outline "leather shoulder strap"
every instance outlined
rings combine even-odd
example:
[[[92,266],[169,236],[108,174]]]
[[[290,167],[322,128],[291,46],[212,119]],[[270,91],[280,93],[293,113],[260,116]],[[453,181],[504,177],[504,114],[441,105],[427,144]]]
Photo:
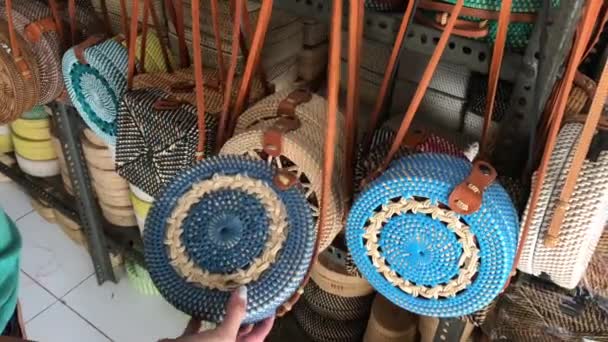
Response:
[[[5,4],[6,6],[6,11],[11,49],[13,57],[17,67],[21,74],[25,79],[31,79],[33,76],[31,72],[30,68],[28,64],[25,60],[22,54],[21,48],[17,39],[17,34],[14,25],[12,10],[12,0],[6,0]]]
[[[205,118],[206,112],[204,92],[204,81],[203,74],[202,55],[200,31],[200,0],[192,0],[191,6],[192,14],[192,27],[194,63],[194,68],[196,88],[198,123],[199,138],[196,155],[197,160],[202,160],[204,156],[206,137],[206,125]]]
[[[218,72],[220,83],[224,83],[225,79],[225,73],[226,71],[223,58],[223,53],[222,42],[221,31],[219,23],[218,0],[210,0],[211,6],[211,16],[217,54],[217,58]]]
[[[131,20],[127,41],[128,51],[128,58],[127,81],[127,89],[132,89],[133,82],[133,78],[135,74],[136,50],[136,42],[138,26],[139,1],[133,1],[132,5]]]

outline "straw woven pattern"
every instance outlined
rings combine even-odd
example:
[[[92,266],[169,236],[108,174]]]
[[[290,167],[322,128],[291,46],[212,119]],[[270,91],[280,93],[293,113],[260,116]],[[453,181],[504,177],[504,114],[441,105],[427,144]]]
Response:
[[[120,0],[106,0],[107,7],[113,32],[114,34],[123,33],[122,22],[122,16],[120,6]],[[163,13],[164,11],[163,0],[152,0],[152,2],[159,18],[161,25],[164,26],[165,22]],[[96,12],[102,14],[102,8],[100,0],[91,1]],[[131,18],[133,0],[126,0],[128,18]],[[138,14],[139,22],[141,23],[143,19],[143,6],[141,3],[138,8],[139,12]],[[151,15],[148,20],[148,24],[152,27],[153,23]]]
[[[402,158],[393,162],[387,171],[372,183],[359,195],[350,211],[347,223],[346,236],[348,247],[359,270],[375,289],[392,302],[409,311],[428,316],[443,317],[461,316],[481,309],[499,294],[510,274],[517,243],[517,214],[505,190],[495,182],[484,191],[482,208],[474,214],[461,216],[452,212],[444,204],[453,188],[470,174],[471,165],[466,159],[435,153],[421,153]],[[479,250],[479,258],[484,261],[477,265],[475,248]],[[454,281],[454,292],[446,291]],[[405,205],[409,210],[401,210],[400,205]],[[407,282],[415,284],[416,288],[408,286]],[[447,296],[438,300],[438,296]],[[423,286],[430,289],[417,288]]]
[[[38,66],[35,58],[22,38],[17,34],[17,39],[20,45],[23,56],[32,74],[32,78],[28,80],[23,77],[15,64],[14,59],[10,51],[9,35],[6,22],[0,19],[0,123],[8,123],[16,119],[24,112],[32,108],[39,101],[39,84],[36,80],[38,79]]]
[[[366,326],[365,319],[345,321],[335,320],[329,319],[318,314],[313,310],[305,299],[301,299],[293,308],[293,313],[297,323],[308,336],[315,342],[346,342],[359,341],[363,334]]]
[[[310,308],[312,310],[321,316],[325,318],[342,321],[365,319],[370,311],[372,301],[374,297],[373,293],[364,296],[356,297],[344,297],[332,294],[324,291],[311,279],[304,289],[302,299],[306,301]]]
[[[582,284],[589,290],[592,295],[608,298],[608,276],[607,278],[608,271],[608,225],[604,230],[591,261],[588,267]]]
[[[39,81],[40,97],[38,103],[43,104],[48,103],[57,98],[63,89],[63,84],[61,74],[61,67],[60,44],[57,34],[54,32],[47,32],[42,35],[40,40],[35,43],[27,43],[37,63],[39,74]],[[51,13],[48,7],[41,3],[36,1],[15,1],[13,4],[13,17],[16,31],[23,37],[25,26],[32,22],[51,16]],[[6,18],[6,8],[4,2],[0,4],[0,17]],[[26,46],[21,43],[21,47]]]
[[[201,196],[191,208],[182,224],[183,232],[180,238],[184,248],[197,266],[214,274],[230,274],[252,262],[261,255],[273,229],[279,229],[271,223],[279,204],[284,206],[287,223],[287,236],[274,261],[258,279],[247,283],[248,294],[247,313],[243,324],[255,323],[270,316],[296,292],[308,270],[312,257],[315,237],[311,214],[301,193],[295,188],[281,190],[272,182],[276,171],[264,162],[240,156],[220,156],[206,159],[176,176],[160,193],[148,215],[144,233],[145,259],[154,282],[164,297],[179,309],[199,319],[216,322],[221,321],[230,292],[193,284],[179,274],[171,264],[170,252],[166,244],[169,219],[197,183],[208,181],[212,185],[214,177],[234,179],[233,188],[222,187]],[[252,178],[279,199],[272,204],[272,212],[268,211],[258,196],[239,186],[239,179]]]
[[[567,288],[574,288],[584,275],[603,230],[608,217],[608,151],[601,152],[597,161],[585,161],[560,230],[559,242],[554,248],[544,247],[544,240],[558,199],[574,154],[583,125],[579,123],[570,123],[565,125],[559,133],[557,143],[550,160],[547,174],[536,209],[533,215],[528,238],[524,246],[521,260],[518,267],[523,272],[535,275],[546,274],[555,284]],[[525,215],[529,214],[527,208]]]
[[[198,142],[197,111],[195,106],[188,104],[181,104],[176,109],[159,111],[153,108],[158,99],[167,99],[170,95],[158,89],[139,89],[127,93],[124,97],[118,112],[117,123],[116,166],[118,173],[130,183],[135,185],[154,197],[164,185],[177,174],[193,165]],[[217,127],[217,121],[214,115],[207,114],[206,119],[206,140],[205,155],[210,155],[215,145],[215,138]]]

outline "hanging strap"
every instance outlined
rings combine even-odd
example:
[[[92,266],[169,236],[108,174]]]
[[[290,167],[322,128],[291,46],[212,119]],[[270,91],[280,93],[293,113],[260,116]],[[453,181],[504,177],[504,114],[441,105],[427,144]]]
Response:
[[[204,81],[203,74],[202,55],[200,31],[200,0],[192,0],[191,6],[192,14],[192,31],[193,41],[194,67],[194,72],[196,88],[198,123],[199,138],[196,155],[196,160],[201,160],[204,158],[204,154],[206,138],[206,125],[205,118],[206,112],[204,92]]]
[[[494,11],[467,7],[463,7],[459,15],[463,17],[472,17],[484,20],[499,20],[501,11]],[[430,10],[442,13],[451,13],[455,5],[447,3],[431,0],[421,0],[418,7],[422,9]],[[534,23],[536,17],[536,13],[508,13],[508,22]]]
[[[190,66],[190,60],[188,48],[185,37],[185,32],[183,14],[182,0],[165,0],[165,6],[168,15],[175,29],[178,40],[178,45],[180,61],[180,68],[186,68]]]
[[[128,12],[127,7],[126,0],[120,0],[121,21],[122,29],[122,33],[126,39],[126,42],[127,46],[131,46],[130,43],[129,22]],[[137,17],[137,13],[133,16]]]
[[[13,20],[12,7],[12,0],[6,0],[5,4],[6,8],[6,11],[11,49],[14,61],[20,73],[24,78],[28,80],[33,77],[29,66],[26,61],[23,57],[21,49],[18,42]]]
[[[114,35],[109,14],[106,0],[100,0],[101,9],[103,18],[104,24],[106,27],[106,32],[110,37],[114,36]]]
[[[233,132],[238,117],[242,112],[249,96],[253,75],[258,66],[261,52],[271,17],[273,0],[262,0],[257,26],[252,40],[251,49],[248,56],[239,91],[238,92],[229,128],[229,135]]]
[[[473,39],[478,39],[487,37],[489,34],[488,20],[484,20],[479,22],[474,22],[461,19],[458,19],[452,32],[455,35]],[[434,19],[431,18],[421,13],[416,13],[415,17],[416,21],[426,26],[432,27],[441,31],[444,31],[447,18],[447,13],[438,13]]]
[[[142,21],[142,26],[140,38],[140,46],[139,61],[142,74],[147,72],[145,67],[146,55],[147,37],[148,33],[149,13],[150,2],[147,0],[143,0]],[[137,44],[137,40],[132,40],[135,45]],[[137,27],[134,31],[139,33]],[[132,17],[138,17],[137,15]]]
[[[130,28],[125,31],[130,33],[127,36],[128,55],[127,84],[127,88],[128,90],[132,89],[133,82],[133,78],[135,74],[136,54],[136,41],[138,28],[139,0],[134,0],[132,3],[132,7]],[[124,13],[127,14],[126,10]]]
[[[47,32],[53,32],[57,31],[57,28],[55,20],[53,17],[47,17],[27,24],[24,28],[24,33],[23,31],[25,37],[29,42],[34,43],[39,42],[43,34]]]
[[[217,59],[218,71],[220,83],[224,83],[225,79],[225,73],[226,71],[223,58],[223,53],[221,32],[219,22],[218,4],[218,0],[210,0],[211,6],[211,15],[215,41],[217,54]]]
[[[166,69],[169,73],[173,71],[173,66],[171,65],[171,61],[169,55],[169,48],[166,43],[166,42],[162,37],[165,32],[161,31],[163,27],[160,23],[159,16],[153,1],[145,0],[149,2],[149,9],[155,31],[159,34],[159,40],[161,48],[161,52]],[[143,35],[143,39],[147,39],[147,35]]]
[[[594,135],[602,114],[606,101],[608,93],[608,70],[606,67],[605,61],[597,87],[596,92],[594,96],[575,151],[566,179],[559,198],[556,204],[553,216],[544,242],[547,247],[555,247],[559,241],[560,228],[569,207],[569,202],[575,189],[576,184],[581,171]]]
[[[223,145],[226,139],[226,133],[229,121],[230,107],[232,99],[232,89],[237,67],[239,46],[241,42],[241,28],[243,16],[243,7],[242,2],[245,0],[236,0],[233,18],[232,37],[231,55],[229,67],[226,77],[226,81],[224,85],[224,94],[222,107],[222,111],[220,115],[217,134],[217,143],[216,150],[219,151]]]
[[[68,48],[65,45],[65,34],[64,30],[63,21],[60,12],[59,5],[56,0],[49,0],[49,7],[51,11],[53,18],[54,18],[58,36],[61,43],[64,48]]]
[[[402,121],[400,128],[390,149],[387,155],[379,168],[365,180],[368,181],[380,174],[389,164],[400,148],[403,140],[413,120],[431,80],[434,73],[439,63],[442,54],[448,42],[451,33],[454,28],[460,12],[464,4],[464,0],[457,0],[446,25],[445,29],[442,33],[435,49],[424,72],[417,88]]]
[[[572,87],[576,72],[590,38],[601,5],[601,1],[588,1],[583,17],[579,25],[577,33],[562,81],[563,88],[559,93],[558,98],[554,102],[550,112],[554,117],[545,145],[541,161],[538,169],[534,186],[529,201],[526,218],[521,231],[517,252],[514,260],[513,271],[516,269],[528,237],[532,221],[545,179],[552,153],[554,149],[564,113],[568,96]]]
[[[354,155],[357,126],[357,121],[359,109],[359,76],[363,27],[364,5],[363,1],[351,1],[351,5],[349,8],[349,27],[348,32],[349,36],[348,51],[348,81],[346,107],[345,130],[346,155],[345,155],[343,168],[346,174],[343,180],[344,192],[349,203],[352,197],[353,185]],[[349,207],[348,202],[345,207]]]
[[[608,21],[608,4],[604,9],[603,13],[596,27],[596,30],[591,41],[588,45],[586,50],[583,56],[584,61],[588,56],[594,49],[600,40],[605,28]]]
[[[77,20],[76,5],[75,0],[68,0],[68,12],[70,23],[70,25],[71,41],[73,45],[76,44],[77,40]]]

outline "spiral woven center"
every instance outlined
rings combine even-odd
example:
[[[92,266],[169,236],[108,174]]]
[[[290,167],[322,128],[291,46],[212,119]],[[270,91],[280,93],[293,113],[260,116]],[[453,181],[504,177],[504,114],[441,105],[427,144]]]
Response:
[[[74,92],[78,98],[78,102],[82,105],[84,112],[88,119],[105,132],[111,135],[115,135],[115,128],[113,122],[116,116],[118,99],[107,80],[95,69],[87,65],[75,64],[70,72]]]
[[[393,285],[414,297],[421,296],[427,298],[451,297],[463,290],[471,283],[479,267],[479,249],[475,242],[474,236],[467,225],[461,222],[453,212],[439,207],[426,200],[406,199],[402,198],[397,202],[391,202],[382,206],[380,210],[370,217],[364,236],[367,253],[379,272]]]
[[[287,215],[285,206],[274,191],[262,182],[242,175],[230,176],[215,175],[212,179],[202,181],[193,185],[191,190],[185,193],[179,200],[168,222],[165,241],[172,265],[177,272],[189,282],[211,289],[230,290],[257,280],[276,260],[287,237]],[[254,227],[244,225],[247,216],[243,215],[245,210],[266,212],[268,223],[264,225],[257,221],[253,222]],[[251,247],[262,237],[266,237],[262,250],[258,252]],[[199,247],[193,245],[193,241],[201,241],[206,240]],[[224,259],[226,255],[235,256],[234,260]],[[242,200],[247,209],[236,204]],[[206,232],[201,236],[196,236],[195,231]],[[210,206],[215,201],[216,211]],[[212,213],[216,216],[212,218],[205,215]],[[199,229],[194,229],[193,225],[199,225]],[[235,265],[242,268],[234,269]],[[264,233],[264,226],[268,227]]]

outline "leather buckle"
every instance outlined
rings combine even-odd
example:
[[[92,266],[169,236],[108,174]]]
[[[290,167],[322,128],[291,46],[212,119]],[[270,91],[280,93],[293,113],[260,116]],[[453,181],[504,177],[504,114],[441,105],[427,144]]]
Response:
[[[32,73],[31,72],[30,67],[27,62],[23,57],[19,56],[14,58],[15,65],[16,65],[21,75],[24,79],[29,80],[33,77]]]
[[[185,102],[174,97],[167,97],[169,98],[161,99],[157,100],[153,105],[153,108],[157,111],[159,111],[174,110],[178,108]]]
[[[194,91],[195,90],[195,86],[194,82],[190,81],[180,81],[182,82],[177,82],[172,84],[170,87],[171,92],[178,93],[190,93]]]
[[[278,169],[276,173],[273,178],[273,182],[278,188],[282,190],[286,190],[290,188],[295,185],[298,181],[298,180],[294,174],[285,169]]]
[[[290,93],[287,97],[280,102],[277,109],[277,114],[283,116],[291,116],[295,115],[295,110],[297,106],[303,103],[310,101],[312,98],[312,94],[309,89],[302,88],[298,88]]]
[[[275,121],[273,125],[266,130],[263,135],[263,142],[262,140],[263,149],[267,154],[273,157],[277,157],[281,154],[282,150],[282,138],[285,133],[296,130],[301,126],[301,122],[297,117],[293,116],[284,116]]]
[[[493,183],[497,176],[497,172],[489,163],[479,160],[474,162],[469,176],[452,191],[449,197],[448,203],[451,209],[456,212],[463,215],[468,215],[474,213],[480,209],[482,203],[483,193],[487,187]]]
[[[85,57],[85,50],[90,47],[94,46],[100,43],[105,40],[105,36],[101,35],[93,35],[74,47],[74,53],[79,63],[85,65],[89,65]]]
[[[35,43],[39,41],[44,33],[57,30],[54,19],[51,17],[47,17],[30,23],[25,26],[24,31],[25,38],[30,42]]]

